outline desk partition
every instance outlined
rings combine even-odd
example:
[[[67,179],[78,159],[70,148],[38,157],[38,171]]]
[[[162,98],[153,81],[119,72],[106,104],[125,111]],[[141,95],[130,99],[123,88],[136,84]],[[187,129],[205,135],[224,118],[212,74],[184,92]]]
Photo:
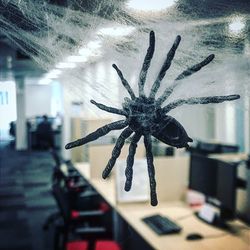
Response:
[[[85,136],[99,128],[111,122],[111,119],[88,119],[76,118],[72,118],[71,121],[71,141],[81,138]],[[71,151],[71,158],[72,162],[87,162],[89,159],[89,144],[87,144],[80,147],[73,148]]]
[[[159,202],[168,201],[184,200],[188,184],[189,172],[189,156],[180,156],[178,157],[154,157],[154,161],[156,176],[157,186],[157,190],[158,198]]]
[[[111,144],[107,145],[90,145],[89,148],[89,162],[91,167],[90,170],[90,174],[91,178],[102,178],[102,172],[111,157],[113,148],[114,148],[115,144]],[[138,144],[138,145],[135,157],[136,159],[140,159],[145,157],[145,148],[143,144]],[[119,159],[126,159],[128,154],[129,144],[125,144],[123,148],[122,149]],[[111,174],[111,175],[115,173],[115,166]]]
[[[159,202],[166,201],[183,200],[187,186],[188,182],[189,164],[189,156],[180,156],[178,157],[154,157],[154,161],[156,176],[157,186],[157,190]],[[90,145],[89,150],[90,176],[95,179],[102,179],[102,172],[111,156],[112,151],[114,147],[114,143],[110,145]],[[141,159],[145,158],[145,148],[143,144],[138,144],[137,151],[135,157],[137,159]],[[126,144],[123,148],[119,159],[127,159],[129,144]],[[113,170],[111,175],[115,174],[116,165]],[[145,181],[149,181],[147,178]],[[144,166],[147,168],[147,165]]]

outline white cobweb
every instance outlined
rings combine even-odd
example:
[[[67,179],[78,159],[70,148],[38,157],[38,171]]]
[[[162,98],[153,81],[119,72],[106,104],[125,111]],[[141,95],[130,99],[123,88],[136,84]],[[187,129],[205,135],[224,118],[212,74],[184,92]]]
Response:
[[[181,34],[182,40],[171,66],[162,82],[159,93],[169,86],[175,77],[186,68],[199,62],[213,52],[216,56],[214,61],[200,71],[185,79],[170,97],[168,101],[180,98],[219,95],[240,94],[243,98],[249,95],[250,54],[249,29],[250,16],[246,11],[241,15],[245,28],[237,33],[230,33],[233,20],[238,18],[225,13],[214,15],[218,9],[232,10],[235,6],[230,4],[222,5],[222,0],[212,6],[211,11],[199,7],[199,1],[194,1],[192,10],[188,0],[183,4],[177,4],[161,12],[144,13],[132,11],[126,7],[127,1],[106,0],[102,1],[82,1],[74,0],[68,1],[68,7],[54,5],[42,0],[1,0],[0,31],[32,58],[42,68],[53,74],[57,74],[68,62],[68,66],[59,76],[59,80],[65,87],[65,94],[69,100],[82,101],[85,109],[94,115],[99,116],[102,112],[88,102],[91,98],[110,106],[120,107],[123,99],[127,94],[120,82],[115,70],[111,67],[112,63],[116,63],[134,90],[138,94],[137,82],[142,63],[148,46],[149,31],[154,30],[156,34],[156,48],[145,86],[147,94],[176,36]],[[13,15],[7,12],[18,13]]]

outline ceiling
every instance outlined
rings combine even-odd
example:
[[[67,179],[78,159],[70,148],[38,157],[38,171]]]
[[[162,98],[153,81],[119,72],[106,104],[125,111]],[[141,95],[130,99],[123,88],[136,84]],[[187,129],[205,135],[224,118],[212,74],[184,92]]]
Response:
[[[109,37],[103,42],[105,46],[104,58],[118,60],[122,62],[127,70],[137,69],[140,65],[131,63],[135,59],[143,59],[146,50],[149,30],[153,29],[156,33],[157,50],[156,55],[156,67],[151,70],[156,72],[163,59],[178,33],[183,39],[176,58],[174,70],[169,72],[170,78],[190,64],[200,60],[212,52],[216,55],[217,64],[211,66],[211,70],[219,75],[209,82],[224,80],[222,74],[233,68],[241,75],[243,80],[247,82],[249,77],[250,35],[250,4],[248,0],[235,1],[229,0],[186,0],[172,1],[175,5],[157,12],[144,12],[126,7],[129,1],[123,0],[107,0],[103,1],[95,0],[71,0],[35,1],[0,0],[0,79],[23,76],[33,78],[38,78],[62,59],[65,53],[69,55],[76,49],[83,40],[85,45],[93,38],[93,30],[97,30],[108,25],[125,25],[137,28],[128,38],[114,41]],[[44,13],[36,11],[41,7],[48,11]],[[45,36],[50,37],[47,43]],[[206,70],[204,74],[212,74]],[[31,6],[35,12],[32,14]],[[218,73],[218,66],[221,73]]]

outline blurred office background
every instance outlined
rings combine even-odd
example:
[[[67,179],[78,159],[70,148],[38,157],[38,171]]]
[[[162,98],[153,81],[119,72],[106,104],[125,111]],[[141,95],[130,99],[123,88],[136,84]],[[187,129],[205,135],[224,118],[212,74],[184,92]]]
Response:
[[[148,45],[149,30],[154,30],[156,37],[156,49],[148,74],[145,89],[147,94],[163,62],[177,35],[181,35],[182,39],[171,66],[161,84],[159,95],[185,69],[201,61],[210,54],[215,54],[214,61],[181,83],[166,103],[175,99],[202,96],[241,94],[241,99],[220,104],[196,105],[184,105],[173,110],[170,114],[182,124],[190,137],[194,139],[193,148],[209,154],[235,153],[236,159],[245,161],[238,169],[238,174],[245,183],[249,182],[247,171],[247,161],[250,148],[249,78],[250,74],[250,4],[248,0],[233,1],[225,0],[210,1],[184,0],[148,1],[132,0],[78,1],[70,0],[26,1],[0,0],[0,187],[0,221],[2,225],[0,231],[0,249],[52,249],[54,234],[51,229],[44,231],[43,226],[48,216],[59,209],[51,192],[51,179],[55,165],[67,162],[71,164],[88,163],[102,154],[103,162],[108,159],[115,142],[121,131],[114,131],[92,143],[72,150],[65,150],[65,144],[79,138],[112,121],[119,120],[118,116],[100,110],[90,103],[91,98],[106,105],[120,108],[127,94],[112,66],[113,63],[117,64],[137,95],[137,83],[140,70]],[[191,150],[174,149],[155,140],[153,144],[154,157],[189,157]],[[47,115],[52,128],[53,151],[49,145],[42,147],[36,130],[42,120],[42,115]],[[239,192],[237,204],[239,213],[245,222],[249,221],[250,194],[246,190]],[[94,151],[99,146],[105,146],[101,151]],[[60,163],[56,162],[57,155],[60,159]]]

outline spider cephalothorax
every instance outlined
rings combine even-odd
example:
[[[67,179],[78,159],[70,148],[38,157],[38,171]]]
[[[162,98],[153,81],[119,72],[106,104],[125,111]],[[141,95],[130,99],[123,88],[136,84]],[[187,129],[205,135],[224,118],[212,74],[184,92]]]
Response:
[[[65,148],[68,149],[85,144],[107,134],[112,130],[124,129],[118,138],[109,161],[102,174],[105,179],[110,173],[116,161],[119,156],[126,139],[133,134],[129,148],[129,154],[127,158],[127,166],[125,172],[126,177],[125,190],[130,191],[132,184],[134,156],[136,152],[137,144],[142,136],[144,137],[144,143],[146,150],[146,154],[148,169],[150,185],[151,205],[158,205],[156,190],[155,172],[153,162],[152,146],[151,135],[159,140],[167,144],[177,148],[188,147],[188,143],[193,141],[187,134],[182,125],[176,119],[166,114],[171,110],[184,104],[192,105],[197,104],[220,103],[224,101],[232,101],[240,98],[240,95],[214,96],[189,98],[185,99],[180,99],[172,102],[163,107],[161,106],[172,93],[175,87],[179,84],[181,80],[189,76],[198,71],[203,67],[210,63],[214,58],[213,54],[210,55],[201,62],[185,70],[174,80],[173,84],[168,87],[159,98],[155,98],[156,93],[160,86],[160,84],[170,66],[181,39],[178,35],[173,45],[168,53],[165,61],[155,81],[152,86],[149,96],[147,98],[144,92],[144,85],[146,80],[147,72],[151,62],[154,53],[155,43],[155,36],[153,31],[150,32],[149,46],[140,72],[138,85],[139,89],[139,97],[136,97],[133,91],[120,70],[114,63],[113,66],[121,80],[122,83],[128,92],[131,98],[125,98],[121,109],[106,106],[93,100],[90,101],[99,108],[108,112],[125,116],[125,120],[120,120],[106,125],[91,133],[85,137],[67,144]]]
[[[124,110],[127,110],[128,114],[128,118],[129,126],[135,133],[139,133],[143,135],[151,134],[156,138],[170,145],[178,148],[188,146],[187,142],[192,142],[192,139],[187,136],[187,134],[181,124],[171,116],[166,115],[162,108],[157,103],[153,98],[149,98],[142,96],[131,101],[127,98],[125,98],[125,105]]]

